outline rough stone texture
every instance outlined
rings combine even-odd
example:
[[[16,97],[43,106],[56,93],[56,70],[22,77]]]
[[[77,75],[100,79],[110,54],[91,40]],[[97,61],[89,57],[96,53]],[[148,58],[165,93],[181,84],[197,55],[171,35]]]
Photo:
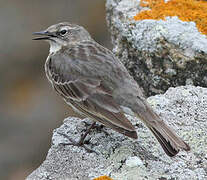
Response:
[[[77,118],[70,117],[64,120],[64,124],[55,130],[52,140],[52,145],[45,160],[40,167],[27,177],[27,180],[44,180],[49,179],[54,180],[63,179],[74,180],[78,179],[83,180],[90,180],[95,177],[103,175],[107,175],[111,177],[115,180],[139,180],[143,179],[154,180],[154,179],[165,180],[175,179],[182,180],[190,179],[203,180],[207,178],[207,110],[207,89],[205,88],[190,86],[182,86],[184,87],[171,88],[163,95],[158,95],[148,98],[148,101],[162,118],[190,145],[192,150],[188,153],[184,152],[180,152],[176,157],[170,158],[164,153],[160,146],[151,134],[137,118],[127,116],[135,126],[138,133],[138,140],[133,140],[114,131],[109,128],[97,129],[93,129],[87,138],[90,139],[89,147],[96,151],[99,155],[92,153],[88,153],[82,148],[71,146],[64,146],[60,144],[61,142],[68,143],[67,139],[56,132],[62,132],[77,140],[82,132],[84,131],[90,121],[87,119],[81,120]]]
[[[114,47],[114,52],[125,65],[137,82],[144,90],[145,95],[149,96],[165,92],[169,87],[174,87],[182,85],[193,85],[207,87],[207,37],[198,31],[194,22],[184,22],[175,17],[168,17],[166,21],[160,20],[152,20],[134,21],[133,18],[139,11],[146,9],[139,6],[139,0],[107,0],[106,6],[107,12],[107,20],[112,36],[112,43]]]

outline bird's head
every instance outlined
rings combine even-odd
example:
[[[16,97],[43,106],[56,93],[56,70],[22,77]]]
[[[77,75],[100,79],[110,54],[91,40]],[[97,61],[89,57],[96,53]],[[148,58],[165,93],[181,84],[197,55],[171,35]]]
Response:
[[[49,42],[50,44],[50,52],[55,52],[62,48],[64,46],[69,46],[81,41],[86,40],[90,40],[91,38],[90,34],[81,26],[73,24],[71,24],[67,22],[62,22],[64,23],[59,23],[51,26],[49,27],[45,30],[38,32],[32,33],[35,35],[41,36],[33,39],[34,40],[45,40]]]

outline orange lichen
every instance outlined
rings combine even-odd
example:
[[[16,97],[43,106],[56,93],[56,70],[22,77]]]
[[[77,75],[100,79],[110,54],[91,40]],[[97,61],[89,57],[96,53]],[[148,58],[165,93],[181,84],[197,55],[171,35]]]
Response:
[[[171,0],[167,2],[163,0],[141,0],[139,4],[143,7],[148,7],[151,9],[142,11],[135,16],[134,19],[137,20],[150,19],[161,20],[159,19],[165,20],[165,17],[170,16],[177,16],[180,20],[189,22],[190,21],[194,21],[199,31],[204,34],[207,35],[207,1],[201,0]]]
[[[113,179],[107,176],[101,176],[97,178],[92,179],[95,180],[113,180]]]

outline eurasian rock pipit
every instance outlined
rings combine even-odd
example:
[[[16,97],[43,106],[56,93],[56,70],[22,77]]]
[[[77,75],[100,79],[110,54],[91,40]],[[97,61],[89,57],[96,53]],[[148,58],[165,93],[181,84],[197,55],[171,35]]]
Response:
[[[45,69],[47,77],[55,90],[65,101],[68,105],[72,106],[74,110],[86,116],[91,118],[94,122],[84,135],[81,138],[79,142],[75,142],[69,138],[71,140],[71,144],[87,148],[84,144],[84,140],[87,134],[97,121],[125,135],[135,139],[138,137],[134,127],[129,120],[125,117],[124,113],[139,117],[151,131],[161,145],[167,155],[172,156],[176,155],[179,151],[181,149],[188,151],[190,150],[189,144],[187,144],[173,132],[171,128],[165,124],[163,120],[155,113],[145,99],[138,85],[128,72],[122,63],[114,55],[111,51],[105,48],[94,41],[86,30],[83,27],[65,22],[57,24],[51,26],[44,31],[33,33],[42,36],[34,40],[47,40],[50,44],[50,52],[45,64]]]

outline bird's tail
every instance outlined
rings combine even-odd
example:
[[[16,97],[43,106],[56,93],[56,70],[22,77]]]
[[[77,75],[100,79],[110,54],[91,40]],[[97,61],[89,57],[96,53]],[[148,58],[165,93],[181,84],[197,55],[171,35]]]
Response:
[[[187,151],[191,150],[190,149],[189,145],[176,135],[170,127],[162,121],[158,115],[150,108],[148,112],[149,113],[144,114],[141,118],[154,135],[160,144],[167,155],[171,157],[175,156],[181,149]]]
[[[159,122],[154,126],[148,125],[149,128],[156,138],[160,144],[167,155],[171,157],[175,156],[179,151],[181,149],[187,151],[191,150],[190,149],[189,145],[186,143],[180,138],[162,121],[163,122]]]

